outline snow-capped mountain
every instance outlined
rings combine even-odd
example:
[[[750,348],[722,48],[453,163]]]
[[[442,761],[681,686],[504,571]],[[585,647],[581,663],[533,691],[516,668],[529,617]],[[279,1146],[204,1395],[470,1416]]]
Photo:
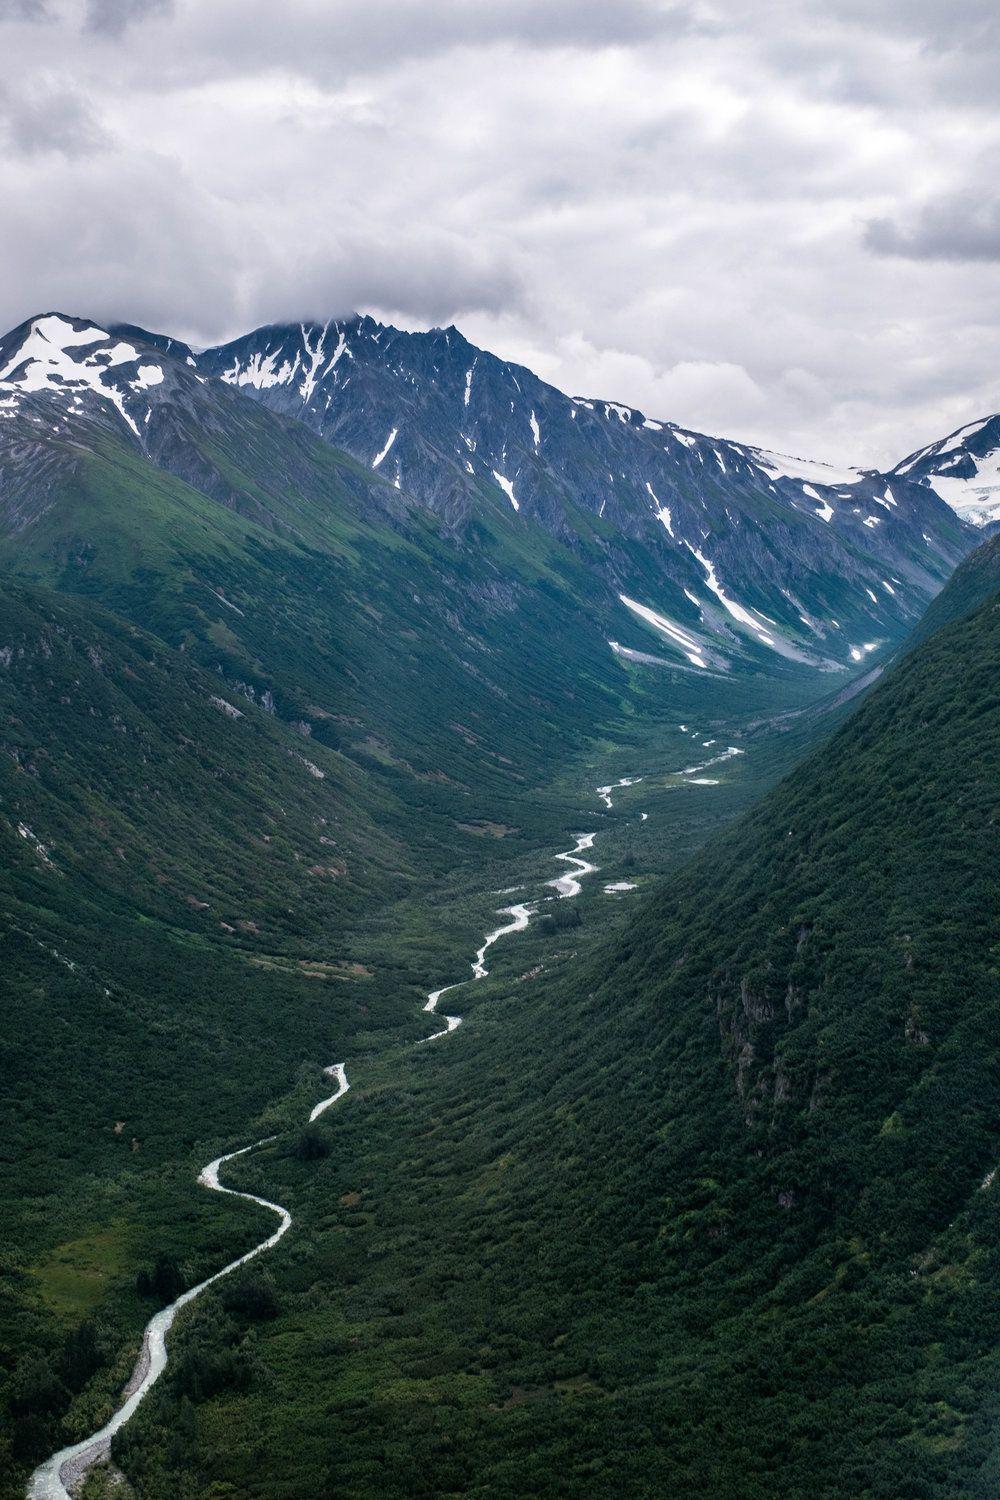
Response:
[[[200,355],[165,335],[51,313],[30,320],[0,341],[0,518],[13,527],[28,523],[88,445],[114,437],[217,500],[278,529],[297,523],[288,512],[231,483],[227,451],[260,473],[260,495],[303,492],[319,462],[315,435],[359,461],[341,474],[364,507],[399,517],[415,504],[432,511],[472,558],[492,538],[536,566],[587,569],[587,603],[611,650],[624,661],[659,660],[689,672],[802,667],[848,670],[904,636],[972,543],[973,534],[925,481],[824,465],[689,431],[613,401],[567,396],[532,373],[473,346],[454,328],[410,335],[362,316],[337,322],[265,328]]]
[[[116,412],[137,438],[140,434],[139,422],[148,421],[152,410],[144,394],[164,381],[164,367],[131,343],[88,321],[52,313],[32,319],[0,340],[0,415],[10,418],[34,396],[62,397],[60,415],[72,417],[84,414],[95,401]],[[41,417],[53,416],[50,399],[37,406]]]
[[[928,487],[951,507],[965,521],[977,527],[988,528],[1000,523],[1000,415],[994,415],[964,426],[940,441],[918,450],[898,465],[893,474]]]
[[[928,488],[853,469],[838,468],[695,433],[613,401],[567,396],[526,369],[472,346],[455,327],[414,335],[359,317],[326,323],[267,327],[197,356],[198,367],[282,414],[294,415],[459,527],[473,525],[485,506],[502,508],[524,529],[540,525],[573,548],[598,553],[600,569],[637,620],[693,665],[719,663],[711,641],[743,641],[790,659],[828,666],[859,661],[916,618],[971,542],[948,508]],[[635,551],[653,561],[659,583],[636,594]]]
[[[177,341],[135,329],[111,329],[88,319],[51,312],[28,320],[0,340],[0,528],[20,529],[45,511],[57,491],[65,489],[90,451],[105,455],[115,440],[139,449],[144,457],[224,505],[239,509],[273,530],[296,524],[289,504],[282,515],[267,497],[315,488],[316,441],[297,423],[287,422],[195,369],[193,353]],[[368,509],[401,511],[406,499],[370,475],[341,466],[340,480]],[[249,463],[261,482],[255,494],[233,483],[229,454]]]

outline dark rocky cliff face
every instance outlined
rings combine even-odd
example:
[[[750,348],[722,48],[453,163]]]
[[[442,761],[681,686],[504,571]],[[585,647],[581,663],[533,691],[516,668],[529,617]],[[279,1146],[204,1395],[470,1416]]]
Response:
[[[453,527],[471,532],[484,508],[499,506],[514,510],[522,526],[539,526],[571,547],[591,553],[604,580],[621,593],[635,588],[638,551],[642,551],[647,593],[637,601],[665,612],[683,629],[740,634],[765,645],[770,622],[779,653],[819,662],[849,663],[873,641],[883,641],[918,614],[971,544],[971,536],[945,504],[923,485],[784,457],[684,430],[614,402],[568,397],[526,370],[474,347],[454,328],[409,335],[364,317],[321,325],[267,327],[199,357],[198,367],[284,415],[294,415],[445,517]]]

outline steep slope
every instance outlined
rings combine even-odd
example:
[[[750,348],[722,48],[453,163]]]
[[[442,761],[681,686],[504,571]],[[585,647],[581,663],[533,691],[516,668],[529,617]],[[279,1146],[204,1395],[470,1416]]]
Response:
[[[396,882],[407,851],[373,820],[376,813],[388,814],[392,804],[362,768],[299,733],[151,635],[95,607],[6,580],[0,607],[0,788],[0,829],[11,851],[23,840],[16,864],[86,887],[89,895],[183,927],[204,931],[206,908],[213,927],[243,917],[242,930],[283,938],[324,928],[336,912],[341,924]],[[337,881],[314,881],[313,898],[304,900],[302,868],[325,860],[340,867]],[[250,848],[256,851],[255,882],[247,882],[245,863]]]
[[[550,979],[500,983],[445,1048],[401,1056],[354,1079],[351,1106],[326,1127],[332,1153],[306,1168],[277,1147],[243,1176],[293,1203],[309,1238],[293,1264],[276,1261],[277,1319],[252,1335],[260,1378],[201,1399],[189,1373],[169,1381],[119,1444],[118,1455],[141,1497],[219,1492],[509,1496],[619,1493],[750,1497],[987,1495],[998,1475],[1000,1062],[996,960],[1000,609],[996,576],[979,563],[985,603],[966,591],[954,618],[897,664],[834,738],[641,910],[622,938],[582,968],[565,959]],[[220,1335],[243,1346],[246,1324],[206,1305],[189,1337],[202,1357]]]
[[[991,528],[1000,523],[1000,415],[994,415],[966,425],[943,439],[927,446],[908,456],[893,471],[893,477],[925,486],[952,507],[963,521],[980,528]]]
[[[969,613],[981,604],[1000,587],[1000,533],[985,541],[957,568],[944,591],[934,600],[914,633],[913,640],[921,640],[951,621],[956,620]]]
[[[66,593],[98,601],[215,676],[231,709],[248,702],[271,714],[300,747],[301,764],[318,762],[311,746],[337,754],[341,786],[358,845],[340,890],[346,920],[352,895],[382,870],[390,847],[397,897],[416,900],[428,881],[467,861],[480,865],[483,830],[507,830],[491,855],[498,866],[563,835],[567,799],[553,785],[588,742],[657,735],[668,715],[736,718],[800,705],[825,687],[814,670],[724,627],[674,654],[658,623],[627,609],[597,573],[606,554],[599,534],[571,547],[540,527],[525,527],[508,503],[485,508],[459,534],[435,513],[289,418],[194,370],[184,348],[53,314],[32,321],[6,342],[2,451],[3,521],[0,562],[13,573]],[[641,540],[617,537],[614,554],[635,592],[655,597],[660,564]],[[623,644],[621,626],[634,618],[636,648]],[[25,822],[44,828],[45,809],[26,809]]]
[[[572,547],[596,546],[595,568],[617,593],[646,608],[645,619],[666,649],[696,659],[688,647],[742,639],[758,651],[819,664],[850,663],[886,641],[900,638],[970,544],[946,506],[926,487],[790,458],[680,429],[615,402],[567,397],[526,370],[474,347],[454,328],[410,335],[365,317],[325,324],[268,327],[198,356],[198,366],[276,411],[297,417],[460,526],[492,505],[514,508],[523,526],[542,527]],[[639,544],[656,565],[640,592],[626,543]]]
[[[54,485],[68,485],[93,451],[140,454],[202,494],[283,535],[312,543],[322,537],[332,499],[345,499],[365,514],[399,513],[403,503],[391,488],[350,460],[315,443],[299,424],[284,422],[242,400],[220,382],[209,381],[193,369],[193,359],[181,346],[170,353],[171,341],[148,335],[128,341],[85,320],[52,312],[29,320],[0,340],[0,434],[4,455],[0,510],[6,529],[22,530],[45,511]]]
[[[532,550],[501,515],[480,529],[475,550],[459,545],[436,518],[298,424],[275,416],[152,346],[137,347],[110,335],[80,346],[95,329],[54,315],[34,322],[7,361],[16,392],[1,424],[4,529],[0,557],[9,570],[62,591],[94,598],[218,675],[221,688],[264,707],[300,735],[338,752],[367,774],[357,784],[383,803],[416,799],[427,856],[447,866],[463,843],[454,820],[473,821],[489,799],[497,813],[549,767],[551,738],[584,737],[617,712],[629,679],[607,645],[607,627],[587,599],[587,572],[556,547]],[[35,376],[43,336],[65,382]],[[90,378],[115,392],[115,400],[86,386]],[[141,392],[131,389],[138,368],[148,372]]]

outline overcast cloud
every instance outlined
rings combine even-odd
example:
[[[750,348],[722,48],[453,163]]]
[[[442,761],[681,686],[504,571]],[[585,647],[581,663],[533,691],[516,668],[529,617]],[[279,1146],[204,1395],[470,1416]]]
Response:
[[[575,393],[607,395],[696,428],[836,460],[881,464],[1000,406],[1000,196],[995,185],[1000,116],[1000,25],[994,0],[782,0],[407,0],[0,0],[0,176],[4,250],[0,326],[47,308],[138,322],[206,344],[264,322],[365,311],[412,328],[456,322],[469,337]]]

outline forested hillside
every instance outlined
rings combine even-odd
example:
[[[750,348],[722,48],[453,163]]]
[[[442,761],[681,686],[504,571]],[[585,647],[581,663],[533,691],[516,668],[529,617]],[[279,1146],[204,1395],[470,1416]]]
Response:
[[[996,954],[1000,603],[995,592],[906,655],[832,740],[643,906],[622,937],[583,964],[556,960],[538,979],[496,980],[448,1048],[393,1056],[356,1074],[350,1105],[323,1125],[329,1155],[303,1165],[280,1143],[240,1175],[294,1204],[304,1226],[294,1253],[272,1260],[279,1306],[252,1330],[236,1312],[205,1302],[187,1334],[193,1364],[178,1366],[118,1442],[119,1459],[143,1498],[183,1494],[580,1495],[614,1489],[633,1495],[813,1496],[988,1495],[998,1472],[997,1432],[1000,1108]],[[224,1388],[199,1364],[221,1338],[256,1362],[252,1380]],[[979,558],[979,585],[997,586]]]

